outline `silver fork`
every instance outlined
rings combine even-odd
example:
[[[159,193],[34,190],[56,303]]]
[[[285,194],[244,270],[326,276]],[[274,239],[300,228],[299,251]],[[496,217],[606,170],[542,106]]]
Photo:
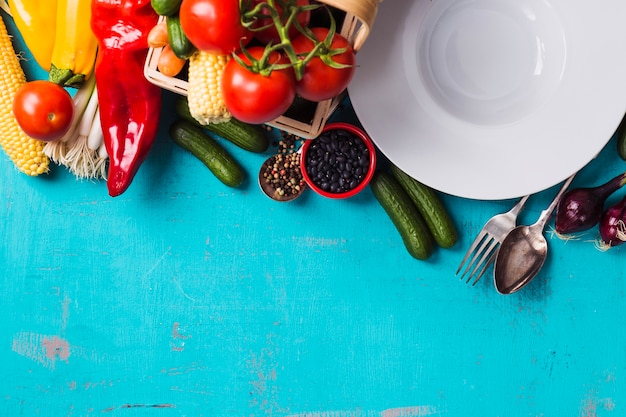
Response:
[[[489,219],[483,227],[466,253],[457,270],[456,273],[457,276],[467,261],[468,262],[460,278],[461,280],[469,273],[467,277],[466,284],[473,280],[472,286],[478,282],[489,266],[495,259],[500,244],[505,237],[516,225],[517,216],[524,206],[530,195],[521,198],[515,206],[506,213],[498,214]]]

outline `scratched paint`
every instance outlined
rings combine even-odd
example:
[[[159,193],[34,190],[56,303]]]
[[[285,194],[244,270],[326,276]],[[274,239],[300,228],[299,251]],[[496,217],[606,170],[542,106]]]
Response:
[[[182,352],[185,347],[185,340],[192,337],[184,334],[184,330],[182,330],[179,322],[175,322],[172,327],[172,338],[171,347],[172,351]]]
[[[116,410],[133,409],[168,409],[177,408],[172,404],[123,404],[119,406],[115,406],[103,409],[102,412],[112,412]]]
[[[370,410],[366,411],[362,410],[354,410],[350,411],[344,410],[307,412],[291,414],[287,417],[419,417],[436,415],[440,415],[436,408],[431,406],[408,406],[406,407],[402,407],[390,408],[379,411]]]
[[[12,348],[13,352],[30,359],[48,369],[54,370],[58,361],[68,363],[70,355],[70,346],[68,341],[57,336],[50,336],[29,332],[22,332],[17,334],[13,337]]]

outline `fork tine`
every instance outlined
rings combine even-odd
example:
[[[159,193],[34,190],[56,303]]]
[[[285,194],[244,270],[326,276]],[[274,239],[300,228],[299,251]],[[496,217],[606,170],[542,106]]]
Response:
[[[471,285],[475,286],[491,264],[493,263],[498,252],[498,250],[495,250],[490,256],[488,260],[485,262],[483,267],[474,280]]]
[[[471,273],[467,279],[466,283],[469,283],[473,277],[476,277],[475,281],[473,285],[477,282],[484,273],[485,272],[497,250],[496,250],[500,242],[497,240],[492,238],[489,245],[482,254],[482,256],[475,266]]]
[[[470,273],[469,279],[481,265],[484,259],[484,256],[491,247],[492,243],[494,240],[493,236],[488,233],[485,238],[477,249],[473,255],[464,272],[460,279],[463,279],[466,274]]]
[[[474,270],[478,266],[477,262],[481,259],[481,256],[489,246],[493,240],[493,236],[486,232],[484,237],[479,243],[478,247],[472,253],[468,263],[466,265],[465,269],[460,277],[460,280],[464,278],[466,274]]]
[[[456,276],[460,272],[464,265],[467,260],[469,259],[473,252],[476,248],[481,242],[486,235],[487,233],[483,228],[479,233],[471,245],[466,252],[464,257],[461,262],[455,274]]]

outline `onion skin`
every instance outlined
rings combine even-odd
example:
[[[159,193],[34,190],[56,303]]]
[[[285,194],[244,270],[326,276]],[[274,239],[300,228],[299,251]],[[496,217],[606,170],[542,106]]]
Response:
[[[606,183],[596,187],[577,188],[567,191],[560,200],[557,206],[555,218],[555,226],[556,232],[563,235],[585,231],[593,227],[599,223],[603,215],[606,199],[626,183],[626,172],[617,176]]]
[[[612,247],[620,245],[626,242],[626,196],[620,202],[608,208],[604,213],[600,221],[599,227],[600,235],[602,240],[603,246]]]

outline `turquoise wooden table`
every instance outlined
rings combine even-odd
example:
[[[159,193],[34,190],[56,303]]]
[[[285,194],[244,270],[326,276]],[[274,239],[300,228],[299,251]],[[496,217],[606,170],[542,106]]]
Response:
[[[491,215],[509,209],[515,201],[477,201],[442,195],[459,228],[459,243],[451,250],[439,250],[426,262],[411,259],[392,224],[369,190],[349,200],[331,201],[310,192],[292,203],[277,203],[264,196],[253,179],[265,157],[228,147],[251,175],[242,189],[231,190],[219,183],[201,163],[172,144],[166,132],[172,117],[173,95],[166,94],[160,133],[152,151],[129,190],[120,197],[109,198],[104,182],[78,181],[61,167],[45,178],[29,178],[17,171],[7,157],[0,157],[1,312],[0,345],[2,376],[0,383],[0,414],[10,416],[412,417],[435,416],[527,417],[550,416],[586,417],[626,415],[626,280],[624,247],[601,253],[587,239],[564,241],[547,232],[550,256],[539,276],[521,291],[507,297],[497,293],[488,277],[471,288],[453,275],[469,243]],[[624,171],[626,165],[616,156],[614,138],[602,153],[579,174],[573,186],[598,184]],[[532,196],[520,220],[533,223],[557,191],[553,188]],[[354,120],[348,103],[335,114],[333,119]],[[29,77],[42,75],[26,64]]]

